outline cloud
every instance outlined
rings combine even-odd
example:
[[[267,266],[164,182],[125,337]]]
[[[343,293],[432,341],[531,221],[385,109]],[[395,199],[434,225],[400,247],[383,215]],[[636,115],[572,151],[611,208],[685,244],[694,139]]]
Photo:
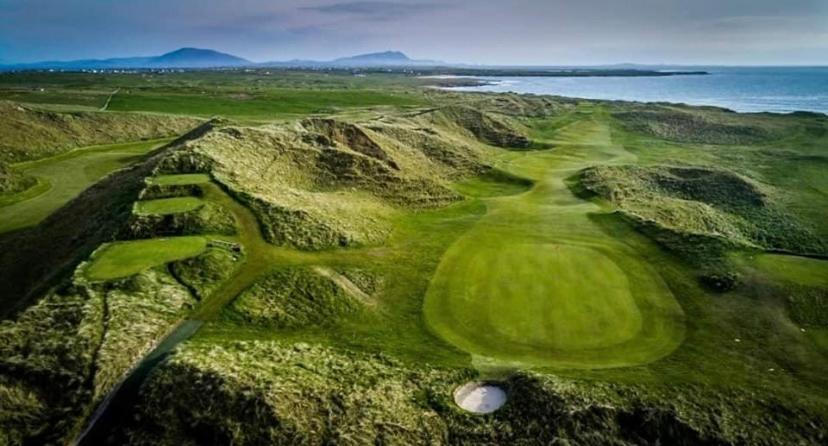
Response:
[[[366,19],[381,20],[404,17],[409,15],[445,9],[449,6],[445,4],[429,3],[403,3],[384,1],[357,1],[355,2],[343,2],[326,5],[303,7],[299,8],[302,10],[334,15],[345,15],[361,17]]]

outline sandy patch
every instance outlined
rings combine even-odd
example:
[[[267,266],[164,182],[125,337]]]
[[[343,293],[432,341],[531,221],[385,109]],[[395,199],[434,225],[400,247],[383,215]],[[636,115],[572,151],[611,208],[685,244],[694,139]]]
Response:
[[[506,392],[501,388],[493,384],[472,382],[460,387],[454,393],[454,399],[456,404],[463,409],[473,413],[484,414],[492,413],[504,405],[507,400]]]

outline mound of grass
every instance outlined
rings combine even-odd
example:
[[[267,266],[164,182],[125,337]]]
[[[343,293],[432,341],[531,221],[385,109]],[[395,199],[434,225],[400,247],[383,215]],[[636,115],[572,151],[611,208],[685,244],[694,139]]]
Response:
[[[452,105],[435,110],[430,117],[435,124],[452,126],[464,130],[483,142],[494,146],[512,149],[528,149],[532,144],[516,122],[511,122],[507,117],[469,107]]]
[[[605,166],[586,169],[578,175],[579,187],[588,194],[594,194],[613,203],[642,229],[669,248],[679,251],[697,251],[711,248],[720,255],[722,250],[733,247],[773,249],[799,253],[823,253],[826,247],[813,231],[784,209],[775,198],[779,194],[772,188],[726,170],[712,168],[663,166],[643,167],[627,165],[623,166]]]
[[[175,197],[169,198],[136,202],[134,214],[123,233],[124,237],[138,239],[168,236],[196,235],[200,234],[233,235],[237,232],[236,221],[233,215],[221,205],[193,197]],[[149,208],[141,207],[141,203],[150,204]]]
[[[190,235],[189,237],[179,237],[121,242],[116,242],[105,245],[94,254],[84,273],[90,280],[99,281],[106,281],[126,277],[140,272],[151,267],[198,255],[206,249],[206,238]]]
[[[135,203],[134,213],[141,215],[164,215],[194,211],[206,204],[200,198],[194,197],[174,197],[169,198],[139,201]]]
[[[202,300],[211,294],[225,280],[233,273],[238,266],[238,257],[224,249],[209,249],[197,256],[177,261],[170,264],[170,271],[178,280],[192,290],[195,296]]]
[[[677,392],[673,385],[654,383],[637,386],[614,385],[522,372],[497,380],[510,399],[499,411],[483,416],[469,414],[455,406],[451,396],[457,387],[476,378],[474,371],[433,367],[422,363],[403,363],[383,355],[346,351],[319,346],[261,341],[204,342],[197,339],[188,342],[153,374],[141,392],[136,409],[138,415],[112,431],[114,443],[153,444],[207,443],[214,444],[317,444],[330,443],[423,445],[452,442],[460,444],[550,444],[561,442],[628,445],[633,444],[716,444],[757,443],[784,444],[788,442],[817,443],[826,423],[807,414],[784,410],[783,402],[771,396],[758,402],[738,392],[699,386]],[[792,429],[782,429],[744,414],[775,414],[775,419]]]
[[[169,117],[154,115],[85,112],[63,113],[40,110],[6,101],[0,101],[0,161],[13,163],[38,159],[58,154],[75,148],[93,145],[161,138],[179,135],[196,126],[199,121],[189,118]]]
[[[363,308],[360,300],[348,289],[329,275],[323,274],[310,267],[297,267],[275,271],[243,293],[228,308],[227,317],[247,322],[284,328],[309,326],[334,322],[343,317],[356,312]]]
[[[35,178],[26,175],[16,170],[4,162],[0,161],[0,198],[4,194],[12,194],[23,191],[33,186],[38,182]]]
[[[0,322],[0,393],[3,403],[0,412],[0,438],[14,439],[11,444],[37,443],[42,444],[65,443],[75,434],[80,422],[133,365],[178,321],[194,302],[188,291],[163,269],[144,271],[130,278],[105,284],[88,284],[80,267],[71,282],[48,295],[14,319]]]
[[[628,130],[672,141],[711,144],[751,144],[763,142],[778,138],[780,134],[775,127],[777,121],[769,122],[761,118],[734,114],[719,110],[684,109],[676,107],[660,107],[646,106],[616,112],[612,115]]]
[[[303,126],[274,125],[262,128],[225,127],[208,132],[201,137],[182,146],[160,162],[160,172],[209,172],[256,213],[266,238],[271,243],[309,249],[317,249],[378,243],[386,238],[391,229],[390,221],[398,208],[426,208],[440,206],[459,200],[460,196],[445,185],[446,170],[434,172],[427,168],[434,165],[423,152],[408,145],[407,141],[397,140],[352,123],[318,119],[304,121]]]

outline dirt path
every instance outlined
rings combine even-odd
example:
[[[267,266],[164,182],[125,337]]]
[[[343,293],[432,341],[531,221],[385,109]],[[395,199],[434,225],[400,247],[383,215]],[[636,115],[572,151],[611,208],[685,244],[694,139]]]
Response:
[[[108,108],[112,99],[120,90],[120,88],[118,88],[112,92],[108,97],[105,103],[99,110],[100,111],[106,111]]]

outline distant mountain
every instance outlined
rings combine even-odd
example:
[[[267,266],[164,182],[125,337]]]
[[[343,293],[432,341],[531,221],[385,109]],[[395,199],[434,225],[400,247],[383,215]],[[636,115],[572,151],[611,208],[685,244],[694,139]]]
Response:
[[[208,49],[188,48],[183,48],[151,59],[151,65],[157,67],[186,68],[232,67],[237,66],[251,65],[251,61],[235,56]]]
[[[353,56],[340,58],[328,61],[300,60],[282,61],[266,62],[258,65],[264,66],[285,67],[300,67],[321,68],[328,67],[341,68],[345,67],[349,68],[370,67],[395,66],[430,66],[443,64],[442,62],[427,60],[418,60],[412,59],[400,51],[385,51],[357,55]]]
[[[182,48],[159,56],[101,59],[92,59],[68,61],[49,61],[24,64],[5,65],[5,69],[128,69],[151,68],[202,68],[233,67],[253,65],[250,61],[228,54],[208,49],[188,48]]]
[[[411,59],[403,53],[398,51],[386,51],[384,52],[379,52],[363,54],[336,59],[330,62],[332,65],[345,66],[365,66],[388,65],[409,65],[417,62]]]
[[[22,64],[0,65],[0,70],[19,69],[57,69],[61,70],[120,69],[203,68],[242,67],[284,67],[307,68],[349,68],[395,66],[430,66],[441,65],[441,62],[426,60],[415,60],[398,51],[388,51],[363,54],[326,61],[302,60],[280,61],[257,63],[232,55],[208,49],[190,48],[182,48],[159,56],[100,59],[90,59],[67,61],[50,61]]]

